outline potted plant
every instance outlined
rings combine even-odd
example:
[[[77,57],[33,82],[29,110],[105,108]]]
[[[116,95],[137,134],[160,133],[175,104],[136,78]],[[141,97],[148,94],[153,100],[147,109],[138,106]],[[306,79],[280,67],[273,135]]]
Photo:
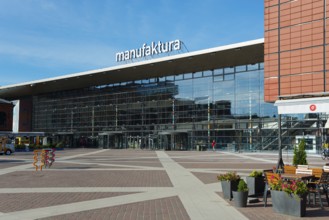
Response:
[[[269,185],[271,189],[272,206],[274,211],[279,213],[301,217],[305,216],[306,210],[306,197],[308,190],[307,185],[303,181],[299,180],[288,182],[284,181],[281,179],[277,179],[274,181],[269,180]],[[275,178],[273,175],[271,178]]]
[[[265,186],[265,180],[264,182],[263,172],[261,171],[254,170],[246,177],[246,181],[249,189],[249,195],[259,195],[263,194]]]
[[[233,197],[235,204],[236,207],[245,207],[247,206],[248,192],[248,187],[246,182],[242,179],[241,178],[237,187],[237,191],[233,191]]]
[[[298,145],[294,147],[293,165],[297,166],[298,165],[307,165],[307,155],[305,150],[306,146],[306,144],[305,139],[302,139]]]
[[[232,191],[236,191],[237,189],[238,181],[240,180],[240,176],[235,173],[237,172],[226,172],[228,173],[218,175],[217,178],[221,183],[223,194],[225,199],[227,199],[231,200],[233,196],[232,193]]]

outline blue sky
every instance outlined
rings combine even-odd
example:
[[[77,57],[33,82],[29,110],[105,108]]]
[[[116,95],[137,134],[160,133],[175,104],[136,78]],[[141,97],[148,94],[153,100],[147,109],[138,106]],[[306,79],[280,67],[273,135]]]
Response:
[[[41,79],[118,65],[115,61],[115,53],[127,50],[140,48],[143,43],[165,42],[177,39],[182,40],[190,52],[228,44],[263,38],[264,22],[263,0],[125,0],[0,0],[0,85],[6,85]]]

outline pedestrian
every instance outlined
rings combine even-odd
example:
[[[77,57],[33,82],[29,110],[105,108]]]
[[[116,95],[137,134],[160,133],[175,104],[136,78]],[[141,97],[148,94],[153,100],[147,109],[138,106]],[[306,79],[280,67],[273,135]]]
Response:
[[[212,142],[212,148],[214,152],[215,150],[216,143],[214,139]]]

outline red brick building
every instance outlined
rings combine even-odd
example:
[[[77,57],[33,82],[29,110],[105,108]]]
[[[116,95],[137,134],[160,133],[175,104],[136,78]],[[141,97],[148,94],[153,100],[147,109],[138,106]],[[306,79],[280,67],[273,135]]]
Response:
[[[264,74],[264,89],[265,101],[269,102],[273,102],[279,99],[279,97],[304,95],[311,94],[316,96],[326,94],[329,89],[329,82],[328,67],[329,61],[328,56],[329,52],[328,39],[329,22],[328,21],[329,1],[323,0],[265,0],[265,28],[264,59],[265,63]]]

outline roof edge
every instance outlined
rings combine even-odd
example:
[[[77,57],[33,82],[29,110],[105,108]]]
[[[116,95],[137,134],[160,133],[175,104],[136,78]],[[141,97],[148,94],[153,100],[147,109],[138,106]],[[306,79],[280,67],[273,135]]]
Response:
[[[69,74],[48,78],[20,83],[2,86],[0,86],[0,90],[3,89],[7,89],[15,87],[32,85],[39,83],[45,83],[53,81],[82,76],[95,74],[101,72],[111,71],[123,69],[138,66],[160,62],[173,60],[183,58],[195,56],[210,53],[214,53],[227,50],[249,46],[260,44],[264,44],[264,38],[261,38],[253,40],[230,44],[216,47],[207,49],[190,52],[169,56],[163,57],[132,63],[120,65],[104,68],[87,71]]]

